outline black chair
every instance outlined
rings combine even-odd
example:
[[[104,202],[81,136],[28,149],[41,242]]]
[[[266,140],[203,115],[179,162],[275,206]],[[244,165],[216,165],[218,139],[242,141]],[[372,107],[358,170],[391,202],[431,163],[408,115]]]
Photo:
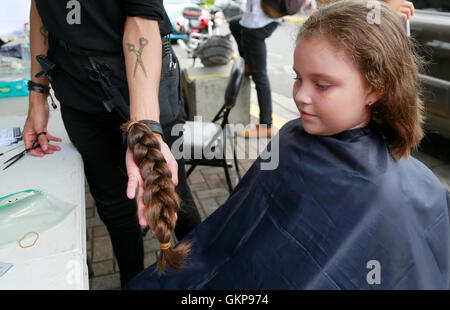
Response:
[[[226,157],[227,137],[229,138],[233,153],[234,162],[238,180],[241,181],[236,153],[236,146],[232,139],[231,133],[226,133],[230,129],[228,125],[229,123],[228,117],[231,110],[234,106],[244,77],[244,60],[239,56],[234,62],[230,73],[225,95],[225,102],[211,122],[187,121],[184,125],[184,139],[183,146],[184,150],[190,150],[190,156],[185,156],[185,163],[192,165],[187,172],[188,177],[197,166],[220,166],[224,168],[225,175],[230,193],[233,189],[228,168],[232,167],[232,163],[227,161]]]

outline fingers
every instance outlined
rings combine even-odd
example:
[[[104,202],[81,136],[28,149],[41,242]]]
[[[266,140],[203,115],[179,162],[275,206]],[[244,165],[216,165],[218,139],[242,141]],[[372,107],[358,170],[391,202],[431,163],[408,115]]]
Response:
[[[127,197],[130,199],[134,199],[136,196],[136,200],[138,208],[137,212],[138,214],[139,224],[144,227],[148,225],[144,215],[144,206],[145,208],[143,197],[144,199],[144,190],[143,185],[144,183],[141,176],[139,168],[134,161],[132,151],[127,147],[126,158],[126,165],[128,178],[127,191]],[[137,192],[137,198],[136,195],[136,190]]]
[[[41,157],[47,154],[52,154],[55,152],[53,151],[58,151],[62,149],[58,146],[57,146],[50,144],[46,145],[48,146],[47,150],[44,152],[40,147],[30,151],[29,153],[34,156]]]
[[[39,135],[38,139],[39,147],[29,152],[31,155],[41,157],[47,154],[51,154],[55,151],[61,150],[61,147],[55,145],[49,144],[49,141],[60,142],[63,140],[53,136],[47,132],[44,136],[44,134]],[[24,128],[22,135],[23,135],[24,144],[26,149],[28,149],[32,147],[37,135],[37,132],[46,132],[45,128],[39,131],[34,130],[32,129]]]
[[[127,196],[129,199],[133,199],[136,197],[136,203],[137,203],[138,210],[137,211],[139,220],[139,224],[144,227],[147,226],[147,222],[144,215],[144,211],[145,207],[143,199],[144,195],[144,190],[139,181],[135,176],[129,176],[129,178],[127,188]],[[136,195],[136,189],[138,194],[137,196]]]
[[[170,170],[172,174],[172,181],[175,187],[178,185],[178,165],[176,161],[175,160],[170,164],[168,164]]]
[[[53,154],[55,150],[56,151],[58,151],[62,149],[60,147],[55,145],[49,144],[49,141],[53,141],[60,142],[62,141],[62,139],[54,137],[48,133],[46,134],[42,134],[38,137],[38,141],[40,145],[40,147],[30,151],[30,154],[40,157],[44,156],[46,154]],[[32,141],[28,140],[28,144],[31,144],[28,148],[32,146]],[[45,130],[42,131],[45,132]]]
[[[148,224],[144,214],[145,207],[144,200],[144,189],[141,182],[141,184],[139,184],[137,202],[138,210],[138,214],[139,222],[141,226],[147,226],[147,224]]]
[[[409,1],[405,1],[404,6],[407,6],[411,11],[411,15],[414,15],[415,11],[415,8],[413,3]]]
[[[407,20],[411,17],[412,13],[411,9],[406,7],[403,7],[400,9],[400,13],[399,13],[401,17],[405,20]]]
[[[34,156],[41,157],[43,157],[45,154],[42,150],[41,148],[37,148],[37,149],[32,150],[28,153]]]
[[[137,178],[133,176],[129,176],[127,188],[127,197],[130,199],[134,199],[135,197],[136,189],[138,185],[138,180]]]
[[[40,149],[41,147],[42,151],[46,152],[48,148],[48,140],[46,134],[40,134],[38,138],[38,142],[40,145]],[[46,132],[44,129],[42,132]]]
[[[161,151],[165,159],[169,169],[171,171],[172,179],[173,184],[176,186],[178,185],[178,164],[166,143],[161,139],[160,138]]]
[[[414,13],[415,9],[413,3],[409,1],[405,1],[402,6],[397,12],[400,17],[404,20],[407,21]]]
[[[139,203],[138,206],[138,214],[139,222],[140,226],[142,226],[144,227],[148,225],[147,221],[144,214],[144,206],[140,207],[139,208]]]
[[[47,138],[49,141],[62,142],[62,139],[60,138],[55,137],[51,135],[51,134],[47,132],[46,137],[47,135]]]

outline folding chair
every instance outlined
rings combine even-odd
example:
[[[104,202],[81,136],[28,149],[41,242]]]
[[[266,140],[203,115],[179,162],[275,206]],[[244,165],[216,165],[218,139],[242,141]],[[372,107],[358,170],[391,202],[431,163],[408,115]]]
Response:
[[[233,64],[225,93],[225,102],[211,122],[187,121],[184,125],[183,144],[184,154],[186,150],[190,151],[190,156],[185,156],[185,163],[192,165],[187,172],[188,178],[197,165],[223,167],[225,174],[230,194],[232,192],[232,186],[228,167],[232,167],[232,163],[227,161],[226,157],[227,135],[231,142],[231,134],[227,134],[229,121],[228,119],[230,111],[234,106],[243,80],[244,72],[244,60],[239,56]],[[234,164],[239,182],[241,180],[236,153],[236,148],[235,143],[230,143],[233,150]]]

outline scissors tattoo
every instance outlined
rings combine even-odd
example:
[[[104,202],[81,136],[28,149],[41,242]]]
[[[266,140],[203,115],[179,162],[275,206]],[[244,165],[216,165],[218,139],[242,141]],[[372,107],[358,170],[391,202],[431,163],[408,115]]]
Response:
[[[128,43],[127,44],[129,53],[130,52],[131,52],[135,53],[137,57],[135,66],[134,71],[134,76],[139,65],[142,69],[146,77],[147,77],[146,71],[142,59],[142,51],[144,47],[148,44],[148,40],[142,36],[139,40],[139,48],[137,51],[134,44]]]

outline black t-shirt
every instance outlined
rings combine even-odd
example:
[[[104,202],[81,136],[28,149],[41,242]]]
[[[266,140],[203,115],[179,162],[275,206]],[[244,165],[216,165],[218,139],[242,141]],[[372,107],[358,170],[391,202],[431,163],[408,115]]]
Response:
[[[120,52],[122,49],[122,41],[123,37],[125,20],[127,16],[137,16],[153,20],[157,19],[162,37],[172,32],[172,26],[163,6],[163,0],[36,0],[36,6],[45,28],[55,37],[68,43],[85,49],[112,52]]]

